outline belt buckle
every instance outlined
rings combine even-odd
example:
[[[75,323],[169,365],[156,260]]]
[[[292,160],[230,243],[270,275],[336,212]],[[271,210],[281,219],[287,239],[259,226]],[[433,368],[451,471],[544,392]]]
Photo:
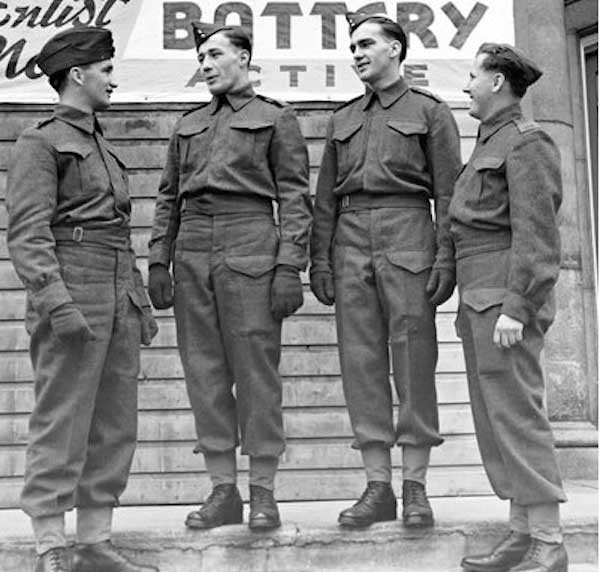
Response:
[[[73,229],[73,233],[72,237],[75,242],[81,242],[83,238],[84,231],[82,227],[78,226]]]
[[[344,195],[341,200],[341,204],[342,208],[347,208],[350,204],[350,195]]]

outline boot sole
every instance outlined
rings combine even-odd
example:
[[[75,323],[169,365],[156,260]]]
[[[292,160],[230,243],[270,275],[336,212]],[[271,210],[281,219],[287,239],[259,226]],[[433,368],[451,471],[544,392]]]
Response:
[[[241,505],[223,519],[216,521],[207,521],[200,519],[193,518],[188,516],[185,521],[185,526],[189,528],[203,530],[227,525],[238,524],[243,524],[243,506]]]
[[[281,521],[278,519],[275,521],[267,519],[259,519],[254,519],[250,520],[248,527],[252,530],[268,530],[278,528],[281,526]]]
[[[397,518],[397,514],[396,509],[386,514],[380,515],[373,519],[364,520],[358,519],[345,515],[340,515],[338,519],[339,525],[345,528],[365,528],[370,526],[378,522],[382,522],[395,521]]]
[[[466,564],[461,561],[461,567],[467,572],[509,572],[510,569],[518,564],[518,562],[513,565],[509,566],[495,567],[483,567],[475,565]]]
[[[426,528],[434,526],[434,521],[433,516],[411,515],[409,516],[403,516],[403,522],[404,526],[408,528]],[[503,572],[502,570],[497,572]]]

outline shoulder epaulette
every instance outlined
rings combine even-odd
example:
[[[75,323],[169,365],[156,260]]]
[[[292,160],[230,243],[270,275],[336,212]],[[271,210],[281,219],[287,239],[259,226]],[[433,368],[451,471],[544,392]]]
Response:
[[[285,107],[286,104],[282,102],[272,98],[266,96],[262,94],[257,94],[257,97],[262,100],[266,102],[281,108]]]
[[[425,96],[437,102],[443,102],[443,100],[438,96],[418,86],[413,86],[411,85],[409,89],[415,92]]]
[[[187,111],[182,114],[182,117],[184,117],[201,109],[207,106],[210,102],[204,102],[199,105],[200,106],[195,107],[192,109]]]
[[[40,128],[48,124],[54,120],[55,118],[55,116],[51,116],[49,117],[39,121],[36,126],[36,128]]]
[[[360,95],[340,104],[334,111],[334,113],[346,107],[359,100],[364,96]]]
[[[532,120],[523,118],[519,118],[514,120],[514,122],[521,133],[524,133],[540,128],[539,124]]]

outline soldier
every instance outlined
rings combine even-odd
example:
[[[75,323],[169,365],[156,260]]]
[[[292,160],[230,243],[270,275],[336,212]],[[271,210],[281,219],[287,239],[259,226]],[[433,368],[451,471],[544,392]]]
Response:
[[[150,297],[156,309],[174,306],[178,342],[198,437],[195,452],[202,452],[214,488],[202,508],[187,515],[186,526],[201,529],[242,522],[242,504],[236,484],[236,450],[240,428],[242,453],[249,456],[250,511],[249,526],[253,529],[269,529],[281,525],[273,491],[278,459],[285,447],[282,419],[282,388],[278,370],[280,356],[282,319],[297,310],[304,300],[299,272],[306,267],[308,234],[312,216],[308,188],[308,153],[292,108],[254,92],[248,76],[252,50],[249,36],[239,27],[197,23],[193,26],[198,58],[213,100],[179,119],[172,136],[158,194],[150,248]],[[273,200],[278,204],[279,229],[273,221]],[[173,263],[174,292],[168,267]]]
[[[471,98],[470,114],[481,121],[476,146],[468,163],[458,178],[450,207],[451,233],[455,245],[457,274],[460,297],[457,330],[462,339],[467,368],[470,396],[478,443],[486,471],[495,492],[501,499],[510,499],[510,535],[489,553],[464,557],[462,567],[472,572],[491,572],[509,569],[513,572],[567,572],[567,556],[562,540],[559,518],[559,503],[566,500],[553,448],[553,438],[543,402],[544,383],[540,362],[544,336],[554,317],[553,287],[558,277],[560,258],[560,240],[556,217],[562,194],[559,152],[550,137],[535,123],[523,117],[519,103],[528,87],[543,74],[520,50],[508,45],[487,43],[480,47],[465,91]]]
[[[358,527],[396,518],[396,500],[391,484],[391,448],[396,444],[403,446],[403,521],[407,527],[433,526],[433,515],[424,489],[431,447],[440,444],[434,375],[437,358],[435,307],[451,296],[454,287],[453,254],[448,229],[447,210],[455,177],[461,166],[457,125],[448,106],[429,92],[408,86],[398,69],[406,54],[406,37],[399,24],[382,15],[347,14],[350,30],[350,46],[358,75],[366,86],[366,93],[341,106],[330,119],[317,188],[314,228],[311,240],[311,289],[322,304],[335,304],[343,386],[355,438],[354,447],[360,448],[369,484],[357,504],[339,514],[340,525]],[[394,427],[389,375],[388,343],[391,343],[394,384],[400,400],[399,423]],[[430,199],[434,199],[437,221],[434,227],[430,213]]]
[[[140,341],[148,346],[156,330],[129,238],[130,206],[125,168],[114,148],[104,138],[94,112],[108,108],[115,87],[112,59],[114,52],[111,31],[91,27],[70,29],[51,38],[42,49],[36,61],[60,97],[52,117],[25,131],[17,142],[9,172],[7,196],[9,251],[15,268],[27,291],[26,327],[31,337],[30,348],[35,384],[35,403],[30,419],[22,507],[32,519],[38,557],[35,572],[156,571],[155,567],[132,564],[110,544],[112,512],[126,486],[136,442],[137,416],[137,386]],[[64,512],[77,506],[77,547],[72,564],[66,550]]]

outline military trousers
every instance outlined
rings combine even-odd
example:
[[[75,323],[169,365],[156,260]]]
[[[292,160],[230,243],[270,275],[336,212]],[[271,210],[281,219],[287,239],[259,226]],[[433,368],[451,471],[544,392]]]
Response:
[[[425,290],[434,257],[435,239],[433,225],[428,208],[377,208],[342,211],[338,217],[333,248],[337,334],[344,393],[355,438],[353,446],[359,449],[377,443],[391,448],[395,443],[424,447],[437,446],[443,441],[439,434],[436,392],[434,376],[437,360],[435,310],[428,301]],[[400,402],[397,423],[394,419],[392,391],[390,381],[390,347],[394,385]]]
[[[278,232],[271,215],[266,213],[248,213],[207,215],[183,211],[174,251],[175,313],[178,343],[185,375],[187,389],[194,415],[197,435],[196,451],[207,454],[231,451],[241,442],[241,452],[254,457],[278,457],[284,450],[281,382],[278,371],[281,349],[281,322],[274,319],[270,309],[270,292],[278,246]]]
[[[133,269],[130,252],[96,246],[60,245],[55,248],[63,279],[75,305],[81,310],[96,338],[89,341],[76,341],[71,346],[59,340],[53,333],[48,316],[40,316],[28,301],[25,324],[31,336],[30,349],[35,381],[35,403],[29,422],[29,438],[26,455],[25,480],[21,501],[22,509],[33,518],[58,515],[74,507],[100,507],[116,505],[127,483],[136,442],[137,422],[137,383],[141,334],[141,307],[135,293]]]
[[[503,499],[510,499],[519,505],[532,505],[566,501],[553,446],[553,437],[544,404],[544,380],[540,360],[545,334],[554,317],[553,300],[549,300],[523,329],[523,341],[507,349],[499,348],[493,343],[493,333],[506,293],[510,249],[474,254],[457,260],[457,278],[460,294],[457,331],[462,340],[467,370],[470,397],[478,444],[487,475],[496,494]]]

